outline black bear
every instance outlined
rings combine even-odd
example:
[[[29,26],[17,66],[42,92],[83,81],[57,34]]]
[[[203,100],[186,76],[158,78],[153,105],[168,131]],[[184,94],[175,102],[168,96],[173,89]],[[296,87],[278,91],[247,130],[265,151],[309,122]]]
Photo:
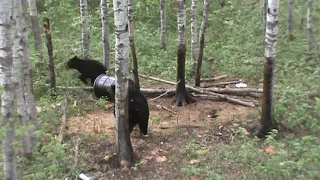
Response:
[[[129,129],[130,135],[135,126],[138,125],[141,133],[146,136],[148,133],[148,127],[149,113],[149,109],[147,100],[144,95],[140,92],[140,90],[136,88],[133,81],[129,79],[129,87],[128,91],[129,97],[129,103],[128,107],[129,115]],[[111,87],[113,95],[115,95],[115,85],[112,85]],[[115,111],[114,109],[114,113],[115,115]]]
[[[88,84],[87,79],[90,79],[91,83],[91,86],[93,86],[95,79],[101,74],[106,74],[107,69],[106,68],[102,63],[96,60],[87,60],[81,59],[76,56],[75,56],[69,60],[67,64],[67,67],[70,69],[76,69],[79,73],[80,71],[81,75],[79,75],[79,78],[83,83]]]

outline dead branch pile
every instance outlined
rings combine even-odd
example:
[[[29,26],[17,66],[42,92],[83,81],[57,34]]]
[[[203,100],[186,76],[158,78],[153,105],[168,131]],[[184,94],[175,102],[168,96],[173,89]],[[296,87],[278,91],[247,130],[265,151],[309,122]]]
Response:
[[[242,81],[238,80],[235,80],[223,82],[216,82],[228,77],[228,75],[223,75],[212,78],[201,79],[202,85],[199,87],[195,87],[190,85],[186,85],[187,90],[194,98],[218,101],[226,101],[231,103],[238,104],[250,107],[254,107],[259,104],[259,98],[261,97],[262,89],[258,88],[243,88],[229,87],[229,85],[237,84]],[[151,97],[155,97],[150,100],[155,100],[162,97],[171,97],[175,95],[176,88],[174,87],[180,82],[174,82],[153,77],[140,74],[139,76],[147,79],[156,81],[172,85],[172,87],[168,89],[158,89],[144,88],[140,88],[141,92],[146,96]],[[56,86],[57,89],[71,89],[69,90],[77,89],[92,90],[92,87],[76,87]],[[207,83],[214,82],[211,84]]]

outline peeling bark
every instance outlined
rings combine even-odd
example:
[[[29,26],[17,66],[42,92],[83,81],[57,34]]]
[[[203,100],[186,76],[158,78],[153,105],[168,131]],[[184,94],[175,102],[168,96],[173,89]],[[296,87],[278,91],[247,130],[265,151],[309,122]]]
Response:
[[[191,20],[190,18],[191,24],[191,51],[193,60],[197,60],[199,52],[198,38],[197,27],[197,1],[199,0],[192,0],[191,9],[191,16],[190,14]]]
[[[160,0],[160,9],[161,25],[161,45],[163,49],[166,49],[166,41],[167,37],[166,28],[166,0]]]
[[[82,41],[83,55],[85,59],[88,59],[90,55],[90,30],[88,18],[88,7],[87,0],[80,0],[80,10],[82,25]]]
[[[110,66],[110,51],[109,34],[109,24],[108,26],[109,20],[108,13],[107,0],[101,0],[101,8],[102,26],[102,32],[103,50],[103,54],[104,64],[107,70],[109,70]]]
[[[2,127],[6,130],[2,133],[6,136],[2,139],[3,157],[3,162],[4,180],[17,180],[17,165],[15,151],[14,147],[15,137],[15,121],[14,100],[14,86],[12,78],[13,76],[12,68],[13,66],[12,48],[13,44],[13,38],[16,24],[14,15],[13,14],[13,2],[9,0],[0,1],[0,56],[1,84],[3,91],[1,98]]]
[[[179,82],[176,89],[176,102],[177,106],[182,106],[182,105],[194,102],[194,100],[189,94],[186,90],[185,83],[185,69],[186,49],[186,7],[185,0],[178,0],[178,28],[179,34],[178,39],[179,45],[178,43],[177,62],[177,83],[179,80]]]
[[[128,20],[128,14],[127,7],[128,9],[128,4],[127,0],[113,0],[114,7],[115,36],[116,34],[116,51],[115,58],[116,62],[115,64],[116,78],[115,101],[116,130],[116,149],[119,159],[120,164],[124,169],[128,169],[132,165],[133,159],[133,150],[130,138],[129,126],[128,107],[128,93],[129,67],[129,43]]]
[[[267,20],[267,24],[265,36],[265,50],[264,71],[263,90],[262,107],[262,111],[259,129],[253,134],[260,138],[265,137],[271,130],[275,128],[274,122],[274,113],[273,115],[274,105],[273,99],[274,91],[274,81],[276,49],[278,32],[278,24],[279,4],[279,0],[269,0],[268,3]]]
[[[203,17],[201,26],[200,31],[199,39],[200,43],[200,47],[198,56],[196,69],[195,82],[195,86],[200,86],[200,73],[202,64],[203,56],[204,42],[205,38],[205,34],[206,26],[208,18],[209,0],[204,0],[203,13]]]

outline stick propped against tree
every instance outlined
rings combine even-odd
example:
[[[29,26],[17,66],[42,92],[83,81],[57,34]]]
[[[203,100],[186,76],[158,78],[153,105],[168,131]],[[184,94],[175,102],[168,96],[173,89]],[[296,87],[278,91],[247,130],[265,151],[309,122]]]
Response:
[[[178,29],[179,33],[178,40],[178,48],[177,57],[178,55],[177,64],[177,81],[180,81],[177,86],[176,93],[176,103],[178,106],[182,106],[186,103],[191,103],[195,101],[189,94],[186,90],[185,83],[185,69],[186,49],[186,7],[185,0],[178,0]]]

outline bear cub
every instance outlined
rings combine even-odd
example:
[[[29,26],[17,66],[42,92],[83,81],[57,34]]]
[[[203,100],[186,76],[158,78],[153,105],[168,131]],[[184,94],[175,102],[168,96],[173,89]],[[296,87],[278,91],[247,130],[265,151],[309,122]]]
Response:
[[[129,129],[130,135],[135,126],[138,125],[140,130],[140,134],[142,134],[146,136],[148,135],[148,127],[149,113],[149,109],[147,100],[144,95],[140,92],[140,90],[136,88],[134,82],[131,80],[129,80],[129,87],[128,91],[129,97],[128,107],[129,115]],[[114,97],[115,93],[115,85],[112,85],[111,87],[113,95]],[[114,113],[115,115],[115,111],[114,109]]]
[[[102,63],[96,60],[89,60],[81,59],[76,56],[75,56],[69,60],[67,64],[67,67],[70,69],[75,69],[80,73],[81,73],[78,78],[85,84],[88,85],[87,79],[90,79],[91,83],[91,86],[93,86],[95,80],[98,76],[102,74],[106,74],[107,69],[106,68]]]

